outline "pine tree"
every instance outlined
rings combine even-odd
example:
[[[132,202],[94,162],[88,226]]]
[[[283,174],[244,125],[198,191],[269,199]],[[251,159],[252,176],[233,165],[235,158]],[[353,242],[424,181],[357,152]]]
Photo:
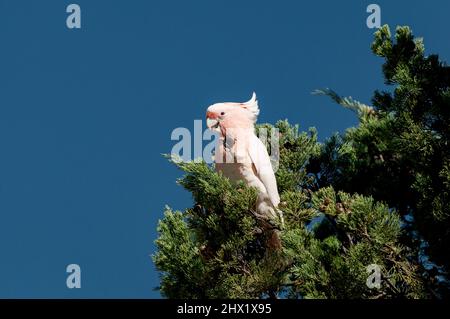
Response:
[[[280,163],[276,175],[281,197],[280,209],[284,212],[285,225],[281,232],[283,248],[280,252],[265,248],[266,235],[254,213],[256,191],[243,184],[234,185],[204,162],[175,163],[185,173],[177,182],[192,194],[195,206],[179,213],[167,208],[158,227],[157,251],[153,257],[156,266],[161,273],[161,294],[170,298],[414,298],[446,297],[449,288],[443,279],[450,263],[450,207],[449,203],[450,183],[450,70],[436,55],[426,56],[422,40],[414,38],[409,28],[400,26],[393,41],[388,26],[384,26],[376,33],[372,49],[375,54],[384,58],[383,73],[387,85],[393,86],[392,92],[376,91],[371,106],[340,96],[332,90],[319,90],[314,93],[328,95],[336,102],[356,112],[360,125],[348,129],[343,135],[335,134],[324,143],[318,143],[315,129],[303,132],[286,121],[257,126],[270,130],[276,127],[280,133]],[[378,287],[370,285],[370,270],[374,265],[379,270],[381,281]]]
[[[385,59],[383,66],[383,72],[386,84],[393,87],[392,91],[374,92],[372,112],[359,112],[360,125],[356,127],[348,129],[343,136],[336,135],[330,138],[323,146],[320,155],[311,161],[310,169],[318,178],[318,183],[321,187],[332,186],[336,189],[347,192],[373,196],[377,200],[384,201],[388,206],[397,210],[401,217],[405,229],[401,243],[411,251],[410,259],[424,269],[423,277],[427,283],[428,289],[433,295],[443,297],[449,294],[448,282],[445,278],[450,266],[450,90],[450,68],[440,61],[437,55],[426,56],[422,39],[414,38],[409,27],[398,27],[393,41],[388,25],[383,27],[376,33],[372,49],[375,54]],[[325,90],[320,92],[329,95],[333,100],[346,107],[346,99],[340,98],[335,92]]]

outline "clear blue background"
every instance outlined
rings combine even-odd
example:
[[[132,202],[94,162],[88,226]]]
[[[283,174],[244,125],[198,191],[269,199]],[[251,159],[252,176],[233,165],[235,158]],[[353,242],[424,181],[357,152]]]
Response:
[[[144,298],[161,296],[152,289],[158,285],[158,275],[150,257],[155,248],[156,226],[166,203],[179,210],[192,205],[191,195],[174,183],[180,172],[159,155],[169,152],[174,144],[169,137],[175,127],[193,128],[193,119],[204,119],[205,108],[214,102],[247,100],[254,89],[258,94],[261,110],[260,122],[273,122],[286,118],[306,129],[311,126],[317,127],[321,140],[356,123],[354,114],[330,103],[327,98],[311,96],[310,92],[317,88],[329,87],[368,103],[375,88],[383,88],[380,66],[382,61],[370,53],[373,30],[366,28],[366,8],[372,1],[338,1],[148,0],[120,1],[0,0],[0,297],[99,297]],[[382,7],[382,23],[411,25],[416,35],[424,36],[428,53],[439,53],[444,60],[450,60],[449,22],[450,1],[376,1]],[[66,6],[72,2],[78,3],[82,10],[82,30],[69,30],[66,26]],[[78,263],[82,269],[82,289],[66,289],[66,265]]]

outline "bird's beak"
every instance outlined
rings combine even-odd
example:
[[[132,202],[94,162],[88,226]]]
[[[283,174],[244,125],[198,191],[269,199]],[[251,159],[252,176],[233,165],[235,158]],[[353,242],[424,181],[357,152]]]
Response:
[[[219,124],[218,116],[216,113],[210,112],[208,111],[206,115],[206,124],[209,129],[213,130],[217,128]]]

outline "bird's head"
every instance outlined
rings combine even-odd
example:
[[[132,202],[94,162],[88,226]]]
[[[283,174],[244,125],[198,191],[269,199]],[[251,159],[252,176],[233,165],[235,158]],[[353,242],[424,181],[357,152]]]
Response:
[[[206,118],[207,126],[209,129],[223,133],[226,129],[233,128],[252,128],[256,122],[259,111],[258,103],[255,92],[249,101],[242,103],[235,103],[231,102],[214,104],[208,107],[206,114]]]

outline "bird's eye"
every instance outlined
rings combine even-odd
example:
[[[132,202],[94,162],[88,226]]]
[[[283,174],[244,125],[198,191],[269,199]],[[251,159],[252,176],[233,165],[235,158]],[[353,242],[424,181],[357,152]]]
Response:
[[[221,112],[222,117],[224,114],[225,116],[225,112]]]

